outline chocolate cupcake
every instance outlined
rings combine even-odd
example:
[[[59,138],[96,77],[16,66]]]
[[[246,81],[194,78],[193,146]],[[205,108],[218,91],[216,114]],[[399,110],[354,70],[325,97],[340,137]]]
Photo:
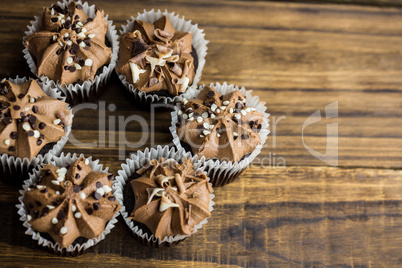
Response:
[[[266,108],[263,103],[259,102],[258,97],[253,97],[250,91],[233,86],[232,85],[203,86],[193,92],[195,97],[190,99],[183,98],[176,111],[172,113],[172,124],[171,131],[174,139],[173,141],[177,148],[183,148],[207,162],[207,169],[211,178],[211,183],[215,186],[221,186],[234,180],[258,154],[268,135],[268,116],[265,112]]]
[[[114,225],[120,206],[112,192],[112,183],[113,175],[102,169],[102,166],[82,156],[78,157],[74,155],[63,156],[52,159],[51,163],[34,172],[29,180],[25,181],[24,189],[19,200],[21,204],[17,205],[22,220],[28,229],[26,233],[31,235],[42,245],[47,247],[57,253],[65,255],[74,255],[82,253],[88,248],[101,241]]]
[[[43,90],[35,80],[22,78],[8,80],[4,79],[0,82],[0,133],[1,175],[8,180],[14,182],[25,179],[28,172],[35,166],[52,155],[58,155],[67,141],[67,136],[71,130],[72,116],[71,110],[65,102],[58,100],[60,94],[53,91],[46,86]]]
[[[118,47],[117,34],[113,26],[104,15],[104,11],[97,9],[93,6],[89,7],[87,3],[65,1],[61,4],[45,8],[42,16],[33,21],[23,43],[25,47],[24,53],[32,72],[36,75],[45,83],[50,83],[63,92],[71,103],[88,100],[90,96],[95,95],[100,87],[107,81],[115,65]]]
[[[152,103],[172,104],[173,101],[181,99],[180,95],[187,91],[188,87],[197,84],[200,78],[203,67],[205,63],[206,47],[207,42],[204,38],[204,34],[196,26],[172,13],[162,12],[158,10],[158,12],[151,11],[141,14],[129,22],[121,31],[119,59],[116,68],[116,70],[121,80],[135,100],[140,103],[145,107]]]
[[[155,149],[147,149],[134,155],[123,165],[116,182],[116,196],[122,204],[122,215],[137,240],[151,247],[170,246],[183,240],[200,229],[210,216],[213,208],[213,191],[206,175],[200,168],[200,163],[194,158],[189,158],[190,154],[165,147],[159,147]]]

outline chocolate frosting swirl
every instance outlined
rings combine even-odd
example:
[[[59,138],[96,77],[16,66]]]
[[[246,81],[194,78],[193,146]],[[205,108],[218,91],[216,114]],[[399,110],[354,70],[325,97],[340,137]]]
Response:
[[[27,210],[27,218],[33,229],[39,232],[48,233],[54,241],[59,243],[61,247],[68,247],[79,237],[90,239],[98,237],[104,230],[106,224],[121,207],[111,192],[113,175],[101,172],[94,172],[83,157],[81,158],[66,167],[59,167],[48,164],[41,171],[38,184],[30,186],[24,194],[23,201]]]
[[[58,142],[65,134],[65,127],[71,125],[72,116],[71,115],[71,110],[67,110],[67,104],[46,95],[36,81],[32,79],[25,83],[17,85],[5,80],[0,83],[0,154],[7,154],[12,156],[24,158],[31,158],[37,155],[46,144]]]
[[[212,189],[208,183],[206,175],[201,171],[194,171],[193,165],[190,159],[184,159],[182,164],[177,163],[174,159],[170,159],[166,160],[162,158],[160,162],[155,159],[151,161],[137,172],[141,177],[132,181],[131,182],[135,197],[135,206],[130,218],[145,225],[149,228],[156,238],[162,239],[169,236],[182,235],[190,235],[194,229],[194,226],[198,224],[211,215],[209,210],[210,196]]]
[[[252,153],[261,140],[258,133],[261,129],[262,125],[263,114],[252,108],[246,106],[246,97],[239,91],[235,91],[225,95],[222,95],[214,89],[206,85],[197,98],[188,100],[184,99],[181,103],[178,113],[177,133],[181,141],[187,143],[191,148],[192,152],[200,157],[204,156],[208,159],[217,159],[221,161],[230,161],[235,162],[239,161],[248,154]]]
[[[81,82],[94,78],[98,69],[105,64],[109,63],[111,59],[111,49],[105,45],[105,36],[107,31],[108,25],[103,11],[97,10],[95,18],[90,18],[84,13],[80,4],[72,2],[65,8],[55,5],[44,10],[41,27],[42,31],[34,33],[26,38],[26,45],[31,55],[36,59],[38,68],[38,76],[44,75],[52,80],[57,81],[61,84],[65,83],[69,84],[77,82]]]
[[[175,96],[186,91],[188,86],[191,85],[195,75],[194,64],[194,59],[191,54],[192,35],[188,32],[183,32],[175,30],[166,16],[163,16],[152,24],[141,21],[135,20],[133,27],[133,32],[126,33],[121,36],[120,43],[119,60],[116,67],[117,72],[124,75],[138,90],[148,92],[166,90],[170,95]]]

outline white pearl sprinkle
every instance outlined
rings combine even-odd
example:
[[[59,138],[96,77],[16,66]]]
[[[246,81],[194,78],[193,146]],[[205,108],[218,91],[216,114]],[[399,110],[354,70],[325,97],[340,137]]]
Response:
[[[60,192],[58,191],[56,191],[56,195],[60,195]]]
[[[64,181],[64,177],[59,177],[58,176],[57,181],[61,182]]]
[[[101,196],[105,194],[105,192],[103,188],[99,188],[95,191],[101,195]]]
[[[234,109],[233,111],[233,108],[230,108],[229,111],[231,113],[233,113]]]
[[[236,119],[240,119],[241,118],[240,114],[236,114],[234,116]]]
[[[251,111],[250,107],[247,107],[245,110],[246,112],[250,112]]]
[[[40,132],[38,130],[34,130],[34,136],[35,138],[39,138],[40,136]]]
[[[57,125],[62,121],[59,119],[55,119],[54,121],[53,119],[53,124],[56,125]]]
[[[191,121],[189,122],[194,121],[194,117],[191,117],[187,119],[189,120],[187,121]]]
[[[183,114],[182,117],[184,119],[188,119],[188,115],[187,114]]]
[[[22,126],[22,128],[26,131],[30,131],[31,129],[30,125],[28,123],[24,123]]]
[[[85,32],[79,32],[81,33],[77,34],[78,37],[85,38],[86,37],[84,33]],[[81,42],[80,45],[83,43],[85,47],[85,43],[83,42]]]
[[[210,127],[208,128],[213,129],[215,125],[210,125]]]
[[[60,232],[63,236],[64,235],[67,233],[67,228],[66,227],[62,227],[60,230]]]
[[[200,134],[200,136],[201,138],[206,137],[204,135]]]
[[[221,110],[225,110],[226,108],[226,106],[221,106],[220,108]]]
[[[82,28],[82,32],[84,33],[88,31],[87,30],[86,28]]]
[[[80,21],[79,23],[78,21],[77,26],[83,27],[84,26]]]
[[[54,9],[52,7],[51,12],[52,17],[55,13]]]
[[[26,112],[31,108],[27,107],[23,110]]]
[[[93,64],[93,63],[92,59],[86,59],[85,62],[85,66],[92,66]]]
[[[201,117],[202,116],[204,118],[208,118],[208,114],[209,113],[206,112],[202,113]]]
[[[205,136],[209,135],[211,132],[207,130],[204,130],[203,133]]]
[[[212,104],[211,106],[211,110],[214,112],[217,108],[217,105],[216,104]]]
[[[37,185],[37,189],[41,189],[45,187],[46,186],[41,185]]]
[[[60,185],[60,182],[57,180],[52,180],[51,182],[55,185]]]
[[[64,45],[62,41],[59,41],[59,44],[62,48]]]
[[[46,206],[51,210],[56,208],[54,207],[56,206],[48,205]]]
[[[217,137],[220,137],[221,136],[218,132],[217,135]]]
[[[4,139],[4,143],[7,145],[10,145],[10,141],[11,140],[7,139],[5,141]]]
[[[210,116],[212,119],[216,117],[215,116],[214,114],[210,114],[212,115]]]
[[[227,105],[225,106],[229,105],[230,102],[227,100],[225,101],[223,101],[223,105]]]
[[[233,136],[236,137],[238,136],[238,133],[234,132],[233,131]]]
[[[112,191],[112,190],[108,185],[104,185],[103,188],[103,189],[106,194]]]
[[[32,218],[28,213],[27,218],[27,219],[29,222]]]
[[[202,122],[203,118],[202,120],[202,117],[197,117],[197,121],[198,123]]]
[[[35,102],[35,98],[31,97],[29,101],[30,103],[34,103]]]
[[[77,70],[81,70],[82,68],[79,64],[75,63],[74,65]]]
[[[80,47],[84,47],[83,48],[86,46],[85,42],[81,42],[80,45]]]
[[[64,24],[65,23],[65,19],[62,19],[61,22],[61,24]]]
[[[73,62],[73,58],[72,57],[68,57],[67,60],[67,64],[71,64]]]
[[[71,208],[72,212],[75,212],[76,210],[76,206],[74,205],[73,204]]]
[[[88,37],[92,39],[93,38],[95,37],[95,34],[89,34]]]
[[[64,167],[63,167],[59,169],[58,168],[59,172],[63,173],[67,173],[67,169]],[[57,171],[56,170],[56,172],[57,172]]]
[[[251,111],[256,111],[256,108],[252,107],[251,108],[250,107]]]
[[[188,114],[189,119],[190,118],[194,116],[193,115],[195,114],[192,113]]]
[[[89,160],[87,159],[85,159],[85,163],[84,161],[85,165],[89,165]]]
[[[183,113],[180,109],[177,114],[179,115],[183,115],[181,114]]]
[[[69,37],[69,33],[65,33],[64,36],[65,38]]]
[[[54,224],[54,225],[58,223],[58,219],[54,217],[53,219],[52,217],[52,224]]]
[[[247,114],[245,110],[241,110],[241,113],[242,115],[246,115]]]
[[[74,217],[78,219],[79,218],[81,218],[81,213],[80,212],[76,212],[74,215]]]
[[[216,113],[220,113],[220,109],[216,109]]]
[[[67,43],[66,44],[70,46],[72,46],[72,42],[73,41],[69,40],[65,42]]]
[[[85,199],[86,197],[85,193],[81,192],[80,195],[81,199]]]
[[[52,39],[54,40],[52,41],[56,41],[57,37],[56,35],[53,35]]]
[[[204,128],[208,129],[209,128],[209,124],[206,122],[203,124]]]

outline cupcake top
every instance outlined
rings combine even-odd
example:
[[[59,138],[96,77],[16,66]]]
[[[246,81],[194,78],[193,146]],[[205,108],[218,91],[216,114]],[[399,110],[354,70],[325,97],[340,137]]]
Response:
[[[165,91],[170,95],[175,96],[186,91],[188,86],[192,84],[195,75],[194,64],[194,57],[190,54],[192,51],[192,37],[191,33],[178,31],[173,28],[167,16],[163,16],[152,24],[146,22],[135,20],[132,31],[121,36],[120,45],[119,61],[116,67],[117,72],[125,75],[127,80],[133,84],[135,88],[141,91],[158,93],[160,91]]]
[[[210,216],[209,203],[210,205],[210,194],[212,190],[205,174],[201,170],[195,171],[193,165],[190,159],[184,159],[181,165],[173,159],[164,160],[162,157],[160,161],[154,159],[150,161],[143,167],[136,172],[140,177],[131,181],[131,185],[133,189],[135,197],[135,206],[130,218],[147,226],[156,238],[162,239],[168,236],[183,235],[190,235],[194,229],[194,226],[200,223]]]
[[[261,140],[259,134],[264,115],[254,108],[246,106],[246,97],[238,90],[225,95],[222,95],[214,89],[206,85],[195,99],[183,100],[178,111],[177,133],[180,140],[190,146],[193,154],[198,154],[199,157],[205,156],[206,159],[217,159],[221,161],[229,161],[236,162],[242,160],[242,158],[252,153]]]
[[[32,34],[27,37],[25,42],[30,54],[35,58],[38,70],[37,76],[45,75],[52,80],[57,81],[61,84],[65,83],[69,84],[77,82],[81,82],[94,78],[98,69],[111,61],[111,49],[105,45],[105,36],[107,31],[108,25],[103,11],[96,10],[95,14],[95,18],[88,17],[83,11],[82,5],[73,2],[64,8],[57,5],[53,5],[49,8],[44,9],[41,26],[41,31]]]
[[[71,115],[71,110],[67,110],[67,104],[63,102],[46,95],[36,81],[32,79],[25,83],[17,85],[3,79],[0,83],[0,154],[7,154],[12,156],[24,158],[31,158],[39,154],[42,149],[45,145],[59,141],[65,134],[65,127],[71,125],[72,116]]]
[[[24,194],[23,201],[27,211],[27,218],[33,229],[39,232],[48,233],[52,238],[56,242],[62,247],[68,247],[79,237],[90,239],[98,237],[104,230],[106,224],[120,208],[119,204],[111,191],[113,175],[101,172],[94,172],[89,165],[88,161],[82,157],[65,167],[59,167],[48,164],[41,171],[36,185],[31,185]]]

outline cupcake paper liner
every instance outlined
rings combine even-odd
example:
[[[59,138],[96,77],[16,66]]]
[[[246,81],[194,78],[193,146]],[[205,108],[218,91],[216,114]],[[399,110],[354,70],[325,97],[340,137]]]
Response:
[[[46,154],[42,155],[38,155],[30,159],[11,156],[7,154],[2,154],[0,157],[1,168],[0,169],[3,174],[3,177],[8,181],[19,183],[21,183],[28,178],[28,173],[34,168],[41,163],[45,162],[53,156],[59,155],[68,140],[68,137],[70,133],[72,128],[72,124],[66,128],[68,129],[65,134]],[[45,85],[39,82],[39,84],[44,92],[49,96],[62,101],[65,101],[65,97],[62,97],[60,92],[54,91],[50,85]],[[18,76],[14,79],[7,79],[11,82],[15,84],[21,84],[29,81],[29,78],[24,77],[20,78]],[[67,103],[67,110],[71,109]],[[75,116],[72,114],[71,120]]]
[[[270,131],[267,129],[269,126],[269,118],[270,114],[266,113],[266,108],[265,103],[260,101],[259,96],[252,96],[252,90],[247,90],[243,87],[241,87],[231,84],[223,83],[222,85],[218,83],[212,83],[209,85],[221,94],[227,94],[234,91],[240,90],[243,95],[247,97],[246,104],[248,107],[252,107],[264,114],[261,131],[259,133],[261,141],[250,155],[238,162],[224,161],[205,159],[205,157],[200,158],[204,165],[213,186],[216,187],[223,186],[237,179],[240,175],[255,158],[260,152],[267,139],[268,135]],[[177,105],[171,115],[172,120],[170,129],[173,139],[174,146],[179,149],[183,149],[176,130],[176,123],[178,122],[177,115],[178,108]],[[197,97],[205,85],[200,85],[198,88],[192,87],[183,95],[183,98],[190,99]]]
[[[41,24],[42,16],[34,16],[34,20],[30,22],[31,24],[27,26],[29,31],[26,31],[22,42],[24,47],[23,51],[24,57],[26,60],[32,73],[36,75],[45,84],[47,84],[63,93],[67,98],[67,102],[73,105],[82,102],[89,101],[99,94],[101,90],[109,80],[113,70],[115,67],[118,56],[119,46],[118,35],[112,20],[108,20],[108,15],[104,14],[108,24],[108,27],[106,35],[106,39],[110,42],[112,51],[110,64],[99,68],[103,69],[100,74],[95,76],[94,80],[90,79],[85,81],[81,84],[76,83],[67,85],[66,83],[60,84],[59,82],[51,80],[45,75],[38,76],[36,64],[25,43],[26,37],[41,30]],[[83,6],[83,12],[87,14],[90,17],[95,17],[95,5],[89,6],[87,2],[82,3],[81,0],[75,2],[77,2]],[[62,2],[56,2],[63,8],[75,0],[65,0]]]
[[[88,239],[85,243],[72,245],[66,248],[60,247],[59,243],[56,243],[41,236],[41,234],[33,229],[27,218],[27,211],[23,202],[23,196],[29,186],[37,182],[37,177],[43,167],[43,164],[35,169],[33,171],[30,175],[29,179],[24,181],[23,190],[20,190],[19,204],[16,205],[20,219],[23,223],[23,226],[27,228],[25,234],[32,236],[32,239],[38,241],[38,245],[45,247],[59,255],[66,256],[75,256],[84,253],[89,248],[95,245],[104,239],[107,234],[109,234],[117,222],[117,217],[120,212],[116,212],[112,219],[108,221],[104,230],[97,238]],[[49,161],[49,163],[55,166],[63,167],[81,157],[85,158],[83,154],[78,156],[75,154],[71,155],[70,153],[66,154],[62,153],[60,157],[52,157]],[[92,157],[88,157],[90,167],[96,172],[108,172],[108,167],[104,168],[102,164],[99,164],[99,160],[92,160]],[[112,190],[113,195],[116,190]]]
[[[141,20],[149,23],[153,23],[164,15],[168,17],[173,27],[177,30],[192,33],[192,45],[197,54],[198,60],[198,65],[194,79],[191,85],[195,86],[199,83],[205,63],[205,59],[207,52],[207,45],[210,41],[205,40],[205,34],[203,29],[199,29],[197,24],[192,24],[190,20],[185,20],[185,18],[175,14],[174,12],[170,13],[166,10],[163,13],[161,10],[155,11],[153,9],[149,11],[144,10],[144,13],[138,13],[137,17],[131,17],[131,20],[128,20],[126,25],[123,25],[120,31],[120,35],[131,31],[135,20]],[[142,103],[145,107],[149,107],[152,103],[167,104],[173,104],[177,101],[182,101],[182,95],[171,97],[159,96],[155,94],[149,94],[134,88],[133,84],[129,83],[124,75],[118,74],[119,78],[130,94],[137,103]]]
[[[124,198],[123,189],[126,184],[126,182],[133,173],[147,163],[150,159],[160,159],[160,157],[164,157],[166,159],[170,159],[172,158],[179,161],[185,158],[190,158],[194,164],[194,170],[198,169],[203,170],[202,163],[198,161],[197,156],[191,157],[191,154],[181,150],[176,151],[175,148],[157,146],[157,148],[147,148],[143,151],[137,151],[137,153],[131,155],[131,158],[127,159],[126,163],[121,165],[122,169],[118,171],[118,176],[117,176],[112,189],[115,190],[115,196],[120,203],[121,207],[121,214],[128,227],[130,228],[136,240],[150,247],[157,247],[170,246],[180,242],[181,241],[190,236],[191,235],[179,235],[167,237],[161,240],[155,237],[152,233],[151,237],[139,227],[135,225],[133,220],[129,218],[129,215],[123,202]],[[194,226],[192,234],[196,233],[202,226],[208,222],[208,218]],[[212,212],[214,203],[212,199],[216,196],[211,193],[210,198],[209,210]]]

